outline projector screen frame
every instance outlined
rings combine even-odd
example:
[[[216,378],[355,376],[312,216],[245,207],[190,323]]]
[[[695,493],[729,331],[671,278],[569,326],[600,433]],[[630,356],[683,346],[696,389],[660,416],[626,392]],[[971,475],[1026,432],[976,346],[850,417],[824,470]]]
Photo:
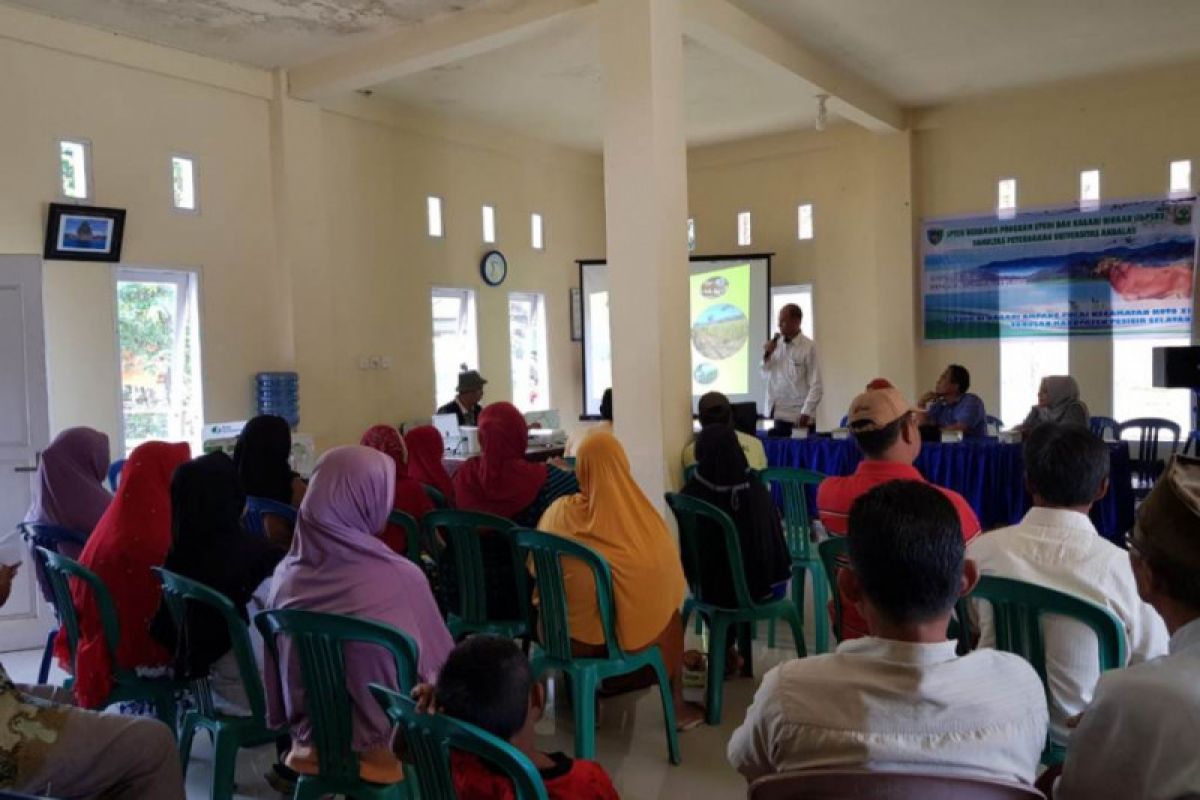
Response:
[[[767,319],[767,329],[763,334],[768,339],[771,335],[773,321],[770,317],[772,280],[772,262],[776,252],[743,253],[689,256],[689,273],[691,263],[699,263],[758,259],[766,261]],[[581,405],[579,421],[592,421],[601,419],[599,415],[587,413],[588,389],[588,371],[586,362],[587,344],[587,309],[581,307],[582,336],[579,341],[581,364],[582,392],[580,398]],[[582,296],[584,268],[588,266],[607,265],[607,258],[593,258],[591,259],[576,259],[577,275],[577,286]]]

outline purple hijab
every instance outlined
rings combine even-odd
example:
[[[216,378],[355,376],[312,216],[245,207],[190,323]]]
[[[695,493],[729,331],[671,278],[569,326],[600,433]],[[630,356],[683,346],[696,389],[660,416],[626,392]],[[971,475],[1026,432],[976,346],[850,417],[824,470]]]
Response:
[[[42,453],[32,503],[23,521],[60,525],[88,537],[112,500],[112,496],[103,486],[109,464],[109,439],[104,433],[85,427],[73,427],[62,431]]]
[[[416,641],[419,653],[418,671],[422,681],[433,683],[453,644],[422,570],[390,549],[376,536],[384,530],[392,505],[395,480],[395,463],[383,453],[363,446],[342,446],[326,452],[318,462],[300,508],[291,549],[275,570],[268,606],[274,609],[299,609],[373,619],[401,629]],[[358,753],[388,744],[392,726],[366,686],[373,681],[398,689],[392,658],[374,645],[348,644],[345,657],[349,693],[353,703],[353,747]],[[266,669],[269,721],[272,726],[289,725],[297,741],[311,744],[311,733],[298,666],[288,655],[288,642],[279,639],[280,671],[268,662]]]

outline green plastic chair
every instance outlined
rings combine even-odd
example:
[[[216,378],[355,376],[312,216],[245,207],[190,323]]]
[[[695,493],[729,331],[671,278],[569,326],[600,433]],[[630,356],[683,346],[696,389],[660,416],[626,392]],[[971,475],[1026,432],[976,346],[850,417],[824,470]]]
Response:
[[[455,640],[477,633],[487,633],[507,638],[531,639],[526,619],[496,619],[490,614],[487,605],[487,577],[482,542],[484,536],[500,537],[512,554],[513,591],[520,600],[518,607],[523,608],[528,594],[523,563],[519,563],[512,547],[511,534],[514,524],[503,517],[479,512],[451,509],[441,509],[426,513],[421,522],[425,541],[434,546],[440,541],[445,541],[445,548],[436,556],[439,564],[449,557],[458,597],[457,608],[449,608],[445,594],[447,587],[443,572],[441,605],[447,609],[446,624]]]
[[[808,469],[777,467],[764,470],[759,474],[766,485],[777,484],[782,498],[784,531],[792,561],[791,594],[803,622],[804,618],[805,588],[806,576],[811,576],[813,590],[815,650],[819,653],[829,652],[829,626],[827,608],[830,588],[819,556],[811,539],[812,529],[807,500],[807,487],[820,485],[825,475]],[[775,626],[772,622],[768,631],[768,646],[775,645]]]
[[[186,641],[186,611],[189,603],[200,605],[219,615],[226,625],[243,687],[249,702],[250,716],[229,715],[216,710],[211,689],[206,677],[193,681],[191,690],[199,708],[186,712],[183,719],[179,744],[183,772],[186,777],[194,737],[198,728],[208,731],[214,742],[214,763],[210,800],[227,800],[233,797],[237,750],[272,742],[287,731],[271,728],[266,722],[265,694],[260,671],[254,658],[248,628],[229,599],[220,593],[198,582],[161,568],[152,568],[163,583],[163,598],[179,633],[178,642]]]
[[[382,784],[365,781],[360,776],[359,758],[352,748],[352,702],[348,692],[343,648],[345,644],[355,642],[377,645],[391,653],[396,667],[399,688],[407,694],[417,681],[418,647],[407,634],[391,626],[375,621],[339,615],[288,609],[262,611],[255,618],[255,623],[262,634],[277,669],[279,665],[277,635],[288,635],[299,665],[318,761],[318,775],[299,775],[293,800],[318,800],[326,795],[339,794],[359,800],[405,800],[409,795],[405,783]]]
[[[628,674],[649,666],[656,673],[662,702],[670,763],[680,764],[672,691],[660,648],[656,645],[632,654],[623,650],[616,635],[616,609],[614,604],[611,569],[603,557],[592,548],[564,538],[530,529],[514,529],[513,534],[515,546],[523,563],[530,563],[535,573],[539,596],[540,645],[530,663],[536,680],[547,670],[558,670],[570,677],[575,724],[575,755],[580,758],[593,759],[595,752],[595,693],[600,682],[606,678]],[[584,563],[593,576],[607,655],[603,657],[579,657],[572,654],[567,597],[561,561],[565,557]]]
[[[402,753],[407,775],[416,785],[420,800],[457,800],[451,769],[451,749],[475,755],[505,774],[512,782],[515,792],[515,800],[547,800],[547,793],[540,775],[527,757],[510,744],[471,724],[444,715],[418,712],[414,701],[378,684],[371,684],[369,688],[398,730],[403,743]]]
[[[423,563],[422,556],[423,552],[429,552],[424,542],[422,529],[418,520],[410,514],[395,509],[388,515],[388,523],[405,529],[407,542],[406,557],[411,561],[424,569],[426,565]]]
[[[422,484],[422,488],[427,496],[433,503],[436,509],[444,509],[449,508],[449,504],[444,494],[436,488],[427,484]]]
[[[1125,666],[1127,652],[1123,625],[1111,610],[1069,594],[1017,580],[984,575],[970,596],[973,601],[985,601],[992,607],[996,649],[1019,655],[1030,663],[1041,678],[1049,700],[1051,694],[1047,674],[1041,619],[1044,615],[1058,615],[1076,620],[1088,626],[1097,636],[1099,665],[1101,672]],[[1051,766],[1062,763],[1065,758],[1066,746],[1051,741],[1049,735],[1041,758],[1044,765]]]
[[[750,652],[750,624],[762,620],[783,619],[790,625],[798,657],[806,657],[802,623],[795,604],[786,598],[759,603],[752,598],[746,583],[737,530],[732,519],[718,508],[704,501],[681,494],[666,493],[666,500],[678,522],[681,552],[692,599],[685,609],[684,628],[687,624],[687,615],[694,610],[707,622],[710,631],[706,704],[706,718],[709,725],[719,725],[721,716],[727,642],[731,625],[739,624],[739,645],[744,661],[743,675],[752,675]],[[705,589],[700,580],[703,561],[716,558],[722,561],[730,571],[737,603],[733,609],[705,601]],[[705,535],[701,522],[706,520],[720,530],[718,536]]]
[[[115,657],[120,639],[120,624],[111,595],[102,580],[93,572],[72,559],[38,546],[36,550],[41,559],[55,598],[55,606],[67,635],[69,660],[74,673],[80,633],[78,612],[74,605],[70,588],[70,579],[74,578],[91,591],[97,603],[106,647],[109,657],[112,687],[102,706],[129,701],[144,701],[154,704],[156,716],[176,735],[177,731],[177,718],[176,693],[187,687],[187,682],[164,678],[144,678],[118,664]],[[63,688],[70,688],[74,679],[67,679]]]

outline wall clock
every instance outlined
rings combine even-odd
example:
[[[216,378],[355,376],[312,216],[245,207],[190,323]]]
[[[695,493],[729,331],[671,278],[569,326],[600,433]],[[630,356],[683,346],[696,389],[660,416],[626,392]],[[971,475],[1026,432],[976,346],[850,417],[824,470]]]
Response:
[[[492,250],[485,253],[480,263],[480,271],[483,280],[490,286],[498,286],[506,279],[508,268],[505,256],[499,250]]]

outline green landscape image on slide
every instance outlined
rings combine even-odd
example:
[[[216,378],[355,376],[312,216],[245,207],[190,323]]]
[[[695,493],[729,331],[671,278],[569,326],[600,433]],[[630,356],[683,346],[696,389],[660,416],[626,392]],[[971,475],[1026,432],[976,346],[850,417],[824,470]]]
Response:
[[[748,392],[750,265],[742,264],[690,276],[691,302],[691,333],[694,394],[716,391],[734,395]]]

